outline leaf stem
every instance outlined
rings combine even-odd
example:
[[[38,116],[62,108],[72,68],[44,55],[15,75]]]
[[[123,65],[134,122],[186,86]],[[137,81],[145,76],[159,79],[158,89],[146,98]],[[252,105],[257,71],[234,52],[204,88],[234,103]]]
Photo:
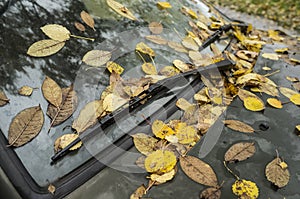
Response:
[[[280,72],[279,68],[278,70],[275,71],[271,73],[266,74],[263,76],[267,77],[271,76]]]
[[[223,161],[223,163],[228,172],[229,172],[238,180],[240,180],[239,176],[236,175],[227,165],[225,161]]]
[[[93,41],[96,39],[92,38],[85,37],[74,35],[71,34],[70,36],[74,38],[81,39],[83,39]]]

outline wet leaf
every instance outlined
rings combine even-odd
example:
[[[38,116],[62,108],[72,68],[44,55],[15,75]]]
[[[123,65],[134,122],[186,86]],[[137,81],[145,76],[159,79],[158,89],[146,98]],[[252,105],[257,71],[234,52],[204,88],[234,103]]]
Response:
[[[42,85],[42,91],[44,96],[47,101],[57,107],[58,107],[61,105],[62,101],[62,91],[60,87],[54,80],[47,76],[46,77]]]
[[[83,62],[87,64],[95,67],[99,67],[104,65],[105,64],[110,60],[112,55],[111,52],[107,51],[97,50],[92,50],[88,52],[87,52],[82,59]]]
[[[243,122],[236,120],[225,120],[224,123],[227,127],[233,130],[246,133],[253,133],[255,130],[249,125]]]
[[[166,137],[164,136],[170,135],[174,135],[175,133],[173,129],[172,129],[163,122],[164,121],[159,120],[155,120],[152,125],[152,131],[155,136],[159,138],[163,139]]]
[[[161,23],[157,22],[151,22],[149,25],[149,27],[150,31],[154,34],[158,34],[162,33],[163,29],[163,27]]]
[[[205,189],[201,192],[200,197],[200,199],[220,199],[221,197],[221,190],[218,188],[210,187]]]
[[[280,92],[285,96],[285,97],[290,98],[294,95],[298,94],[299,93],[291,89],[284,87],[279,87]]]
[[[270,53],[264,53],[263,52],[262,57],[273,60],[279,60],[279,56],[280,57],[278,54]]]
[[[51,126],[55,126],[60,124],[66,120],[73,114],[77,107],[77,97],[76,93],[73,89],[73,85],[70,86],[70,87],[62,89],[62,101],[59,107],[57,107],[51,104],[48,105],[47,114],[51,119],[52,120],[51,125]]]
[[[189,70],[189,65],[180,60],[177,60],[177,59],[173,61],[173,65],[182,72],[185,72]]]
[[[156,56],[155,55],[155,53],[149,46],[142,42],[138,43],[136,46],[136,50],[140,52],[141,53],[146,54],[152,57]]]
[[[150,178],[153,182],[154,180],[156,185],[162,184],[173,179],[176,173],[175,169],[172,169],[172,170],[166,173],[160,175],[156,174],[152,174],[151,173]]]
[[[78,30],[82,32],[84,32],[86,30],[83,24],[79,23],[80,22],[75,22],[74,25],[76,28]]]
[[[157,2],[157,6],[161,9],[163,9],[172,8],[172,5],[168,2]]]
[[[182,45],[187,48],[192,50],[196,51],[200,48],[199,47],[192,37],[186,36],[188,37],[185,37],[182,41]]]
[[[82,20],[91,28],[95,31],[96,31],[94,25],[95,27],[95,23],[94,20],[86,11],[82,11],[80,14]]]
[[[296,105],[300,105],[300,94],[295,94],[290,97],[290,101]]]
[[[124,69],[123,67],[116,63],[111,61],[108,61],[106,65],[106,67],[109,71],[111,73],[115,72],[115,73],[119,74],[119,75],[123,73]]]
[[[80,111],[79,115],[74,121],[71,127],[77,131],[77,133],[81,133],[96,123],[97,123],[98,120],[97,120],[102,114],[104,110],[103,111],[103,107],[102,100],[97,100],[90,102],[83,107],[84,108]]]
[[[166,173],[172,170],[175,166],[177,161],[174,153],[170,151],[169,151],[158,150],[148,155],[145,160],[145,168],[147,172],[159,174]]]
[[[3,91],[0,91],[0,107],[5,105],[10,102],[9,101],[9,100]]]
[[[137,188],[133,194],[131,194],[130,199],[139,199],[145,194],[146,190],[145,186],[143,185],[141,185],[141,186]]]
[[[169,42],[160,36],[156,35],[149,35],[144,37],[146,38],[146,39],[154,43],[164,45],[168,43]]]
[[[36,106],[34,107],[28,108],[23,110],[16,115],[13,119],[10,125],[8,134],[8,138],[9,146],[13,146],[18,147],[23,145],[27,143],[37,136],[41,130],[44,123],[44,116],[42,110],[40,106]]]
[[[154,138],[142,133],[140,133],[132,135],[134,144],[138,151],[147,156],[148,155],[151,153],[153,153],[155,150],[156,145],[158,141],[156,138]]]
[[[155,66],[153,64],[149,63],[144,63],[142,66],[142,68],[143,72],[147,74],[148,75],[157,75],[157,71]]]
[[[66,147],[79,137],[79,135],[77,134],[65,134],[61,136],[62,137],[57,138],[54,144],[54,148],[55,152],[57,152],[65,148]],[[82,146],[82,142],[81,141],[79,142],[75,145],[68,150],[71,150],[72,151],[77,149],[81,147]]]
[[[48,188],[48,192],[52,194],[53,195],[55,193],[56,189],[54,185],[50,184],[49,184]]]
[[[56,53],[64,47],[65,43],[65,42],[58,41],[50,39],[45,39],[47,40],[41,40],[32,44],[29,48],[27,52],[28,55],[35,57],[42,57],[49,56]]]
[[[265,109],[265,107],[263,101],[261,100],[257,97],[246,97],[244,100],[244,105],[246,109],[253,111],[261,111]]]
[[[181,44],[176,42],[170,41],[168,41],[168,46],[174,49],[174,50],[179,52],[188,53],[187,49]]]
[[[126,8],[128,7],[126,7],[118,2],[117,2],[113,0],[106,0],[107,3],[109,7],[113,9],[116,12],[122,16],[127,18],[131,20],[137,20],[137,18],[132,14],[133,13]]]
[[[273,98],[268,98],[267,101],[269,105],[275,108],[281,109],[283,107],[281,101],[277,100],[279,99]]]
[[[70,35],[71,35],[70,31],[68,29],[61,25],[55,24],[49,24],[42,27],[41,28],[42,31],[50,38],[57,41],[63,42],[70,39]]]
[[[280,158],[275,158],[274,160],[268,163],[265,169],[265,174],[268,180],[280,188],[281,188],[287,185],[289,181],[290,177],[290,174],[288,169],[287,168],[283,168],[279,165],[283,162]]]
[[[231,146],[226,152],[224,158],[226,162],[230,162],[241,161],[245,160],[253,156],[254,155],[256,150],[255,145],[253,142],[240,142]]]
[[[127,103],[127,100],[115,94],[111,93],[109,94],[104,98],[103,102],[103,106],[104,110],[108,112],[112,112],[120,107],[126,103]]]
[[[206,163],[203,161],[195,157],[191,156],[186,156],[184,157],[180,157],[180,164],[182,169],[187,176],[191,179],[200,184],[208,186],[216,187],[218,186],[218,182],[217,177],[214,171],[211,167],[211,166]]]
[[[193,126],[189,126],[185,123],[181,122],[179,122],[175,127],[176,134],[175,134],[178,139],[178,142],[181,144],[190,144],[192,145],[196,143],[200,138],[200,136],[198,136],[197,131]]]
[[[243,179],[241,180],[236,180],[234,184],[232,186],[232,190],[235,195],[240,196],[243,198],[245,197],[250,199],[254,199],[258,198],[259,194],[259,190],[257,186],[254,182]]]
[[[19,89],[18,93],[21,95],[26,96],[30,96],[32,94],[33,90],[33,88],[29,86],[23,86]]]

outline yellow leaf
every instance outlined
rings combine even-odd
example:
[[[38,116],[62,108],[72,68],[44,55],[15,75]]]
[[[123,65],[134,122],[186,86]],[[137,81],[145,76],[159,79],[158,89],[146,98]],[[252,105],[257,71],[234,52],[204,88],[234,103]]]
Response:
[[[172,8],[172,5],[168,2],[157,2],[157,6],[161,9],[163,9]]]
[[[268,98],[267,100],[268,104],[275,108],[278,108],[279,109],[283,107],[281,101],[277,100],[279,99],[273,98]]]
[[[182,144],[195,144],[200,138],[197,133],[197,131],[194,127],[190,126],[187,126],[187,124],[182,122],[181,122],[177,124],[175,128],[176,134],[175,134],[178,139],[178,142]]]
[[[117,2],[113,0],[106,0],[107,3],[109,7],[113,9],[116,12],[122,16],[132,20],[137,20],[137,18],[132,14],[133,13],[126,8],[128,7],[126,7],[118,2]]]
[[[266,66],[261,68],[264,70],[267,71],[273,70],[269,67]]]
[[[107,63],[111,58],[112,53],[108,51],[96,50],[91,50],[86,53],[82,59],[82,61],[89,65],[96,67],[99,67]]]
[[[76,139],[79,137],[78,134],[66,134],[64,135],[60,136],[62,137],[57,138],[55,142],[54,147],[55,152],[57,152],[65,148],[66,147]],[[68,150],[75,150],[81,147],[82,146],[82,142],[81,141],[79,142],[75,145]]]
[[[264,53],[263,52],[262,57],[273,60],[279,60],[280,55],[272,53]]]
[[[295,58],[290,58],[290,61],[300,64],[300,60]]]
[[[290,101],[294,103],[296,105],[300,105],[300,94],[295,94],[290,97]]]
[[[299,79],[296,77],[286,76],[286,79],[292,82],[299,82]]]
[[[232,190],[235,195],[240,196],[246,195],[250,199],[254,199],[258,198],[259,194],[259,190],[257,186],[254,182],[243,179],[241,180],[236,180],[234,184],[232,186]]]
[[[90,27],[95,31],[96,31],[94,27],[95,23],[94,25],[94,20],[86,11],[82,11],[80,14],[82,20]]]
[[[127,103],[127,100],[115,94],[111,93],[109,94],[104,98],[103,102],[103,106],[104,110],[108,112],[112,112],[120,107],[126,103]]]
[[[246,109],[253,111],[259,111],[264,110],[265,107],[263,101],[258,98],[250,97],[246,97],[244,100],[244,105]]]
[[[32,94],[33,90],[33,88],[28,86],[22,86],[19,90],[18,92],[20,95],[29,96]]]
[[[56,24],[49,24],[42,27],[41,28],[42,31],[50,38],[57,41],[63,42],[70,39],[70,36],[71,34],[69,30],[63,26]]]
[[[171,180],[174,178],[176,171],[175,173],[175,169],[172,169],[172,170],[168,172],[161,175],[155,174],[151,174],[150,177],[151,180],[157,182],[159,184],[161,184]]]
[[[190,16],[191,18],[196,19],[198,18],[197,14],[191,9],[186,7],[182,7],[181,11],[186,14]]]
[[[287,48],[278,48],[280,49],[275,49],[275,52],[280,53],[287,53],[289,49]]]
[[[299,132],[300,130],[300,125],[297,125],[296,128]]]
[[[189,65],[184,62],[180,60],[177,59],[173,61],[173,65],[182,72],[185,72],[189,70]]]
[[[152,125],[152,131],[155,136],[159,138],[163,139],[166,137],[164,136],[170,135],[174,135],[175,133],[172,129],[160,120],[155,120]]]
[[[283,161],[279,163],[279,166],[283,169],[287,169],[288,167],[288,165]]]
[[[42,85],[42,91],[45,98],[48,102],[52,104],[56,107],[58,107],[61,105],[62,101],[62,92],[61,88],[54,80],[47,76],[46,77]]]
[[[157,75],[157,71],[155,66],[153,64],[149,63],[144,63],[142,66],[142,68],[143,72],[149,75]]]
[[[124,70],[124,68],[118,64],[114,62],[110,61],[108,61],[106,65],[106,67],[109,71],[111,73],[116,72],[114,73],[121,74],[122,74]]]
[[[136,50],[140,52],[148,55],[152,57],[156,56],[155,55],[155,53],[149,46],[142,42],[138,43],[136,46]]]
[[[284,40],[284,38],[280,36],[279,35],[277,31],[273,30],[268,30],[269,37],[276,41],[280,41]]]
[[[156,145],[158,141],[158,140],[145,134],[141,133],[137,133],[137,134],[132,135],[134,144],[138,151],[147,156],[148,155],[151,153],[153,153],[155,150]]]
[[[184,111],[188,109],[189,107],[194,106],[192,104],[185,99],[183,98],[181,98],[177,100],[176,105],[176,106],[182,110],[184,110]]]
[[[65,42],[58,41],[50,39],[45,39],[47,40],[41,40],[32,44],[29,48],[27,52],[28,55],[35,57],[43,57],[51,55],[56,53],[64,47],[65,43]]]
[[[147,172],[160,174],[169,172],[170,171],[175,167],[177,161],[174,153],[170,151],[157,150],[146,157],[145,162],[145,168]]]

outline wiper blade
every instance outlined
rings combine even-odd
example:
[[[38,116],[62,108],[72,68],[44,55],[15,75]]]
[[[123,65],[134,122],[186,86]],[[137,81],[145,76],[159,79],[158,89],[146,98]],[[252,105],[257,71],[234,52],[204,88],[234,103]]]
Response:
[[[71,148],[84,139],[88,139],[92,137],[94,133],[102,131],[114,122],[116,118],[120,118],[131,112],[142,105],[145,106],[150,98],[155,96],[165,89],[169,89],[175,86],[177,81],[183,78],[187,78],[191,76],[199,74],[213,70],[217,70],[223,71],[228,69],[235,63],[228,59],[226,59],[219,62],[209,65],[205,67],[202,67],[189,71],[164,79],[157,82],[157,83],[150,85],[149,89],[146,90],[136,97],[133,98],[127,103],[120,108],[113,112],[107,115],[100,119],[98,126],[93,129],[94,130],[84,134],[82,138],[78,137],[67,146],[61,150],[51,157],[52,164],[69,153]]]

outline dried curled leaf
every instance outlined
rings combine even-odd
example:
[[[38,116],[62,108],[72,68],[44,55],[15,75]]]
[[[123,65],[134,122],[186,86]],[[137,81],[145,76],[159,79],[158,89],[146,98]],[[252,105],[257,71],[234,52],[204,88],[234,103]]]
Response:
[[[149,27],[150,31],[154,34],[158,34],[162,33],[163,29],[163,27],[161,23],[157,22],[151,22],[149,25]]]
[[[169,151],[158,150],[148,155],[145,160],[145,168],[147,172],[160,174],[169,172],[170,171],[175,167],[177,161],[174,153],[170,151]]]
[[[60,87],[54,80],[47,76],[46,77],[42,85],[42,91],[45,98],[48,102],[57,107],[58,107],[61,105],[62,101],[62,91]]]
[[[0,107],[5,105],[10,102],[9,101],[9,100],[3,91],[0,91]]]
[[[64,47],[65,43],[65,42],[53,40],[51,39],[47,39],[45,40],[41,40],[32,44],[29,48],[27,52],[28,55],[35,57],[42,57],[49,56],[56,53]]]
[[[144,37],[146,38],[146,39],[154,43],[163,45],[167,44],[168,41],[161,37],[162,36],[154,35],[149,35]]]
[[[218,188],[210,187],[205,189],[201,192],[200,197],[200,199],[220,199],[221,197],[221,190]]]
[[[137,188],[133,194],[131,194],[130,199],[139,199],[145,194],[146,190],[145,186],[143,185],[141,185],[141,186]]]
[[[48,188],[48,192],[52,194],[53,195],[55,193],[56,189],[54,185],[50,184],[49,184]]]
[[[94,25],[95,27],[95,23],[94,20],[86,11],[82,11],[80,14],[82,20],[91,28],[95,31],[96,31]]]
[[[82,32],[84,32],[86,30],[83,24],[79,23],[80,22],[75,22],[74,25],[76,29]]]
[[[30,96],[32,94],[33,90],[33,88],[29,86],[22,86],[18,91],[19,94],[25,96]]]
[[[289,181],[290,177],[290,174],[288,168],[287,170],[287,166],[281,166],[283,162],[280,158],[275,158],[275,159],[268,163],[265,169],[265,174],[268,180],[280,188],[281,188],[287,185]]]
[[[8,138],[9,146],[13,146],[18,147],[23,145],[27,143],[37,136],[41,130],[44,123],[44,116],[42,110],[40,106],[36,106],[34,107],[28,108],[23,110],[16,115],[13,119],[10,125],[9,129]]]
[[[70,39],[70,35],[71,35],[70,31],[68,29],[61,25],[55,24],[49,24],[42,27],[41,28],[42,31],[50,38],[57,41],[63,42]]]
[[[159,138],[163,139],[166,137],[164,136],[170,135],[174,135],[175,133],[172,128],[171,128],[164,123],[163,121],[159,120],[155,120],[152,125],[152,131],[155,136]]]
[[[265,109],[265,107],[263,101],[261,100],[257,97],[246,97],[244,100],[244,105],[246,109],[253,111],[261,111]]]
[[[245,160],[254,155],[256,150],[254,142],[240,142],[231,146],[226,152],[224,158],[226,162],[230,162],[241,161]]]
[[[109,7],[113,9],[116,12],[122,16],[127,18],[131,20],[137,20],[137,18],[132,14],[133,13],[126,8],[128,7],[126,7],[118,2],[117,2],[113,0],[106,0],[107,3]]]
[[[62,101],[59,107],[57,107],[51,104],[48,105],[47,114],[51,119],[52,120],[51,124],[53,124],[50,126],[55,126],[60,124],[69,118],[77,108],[77,97],[76,93],[73,89],[73,88],[72,84],[70,87],[62,89]]]
[[[97,50],[92,50],[88,52],[87,52],[82,59],[82,61],[89,65],[96,67],[99,67],[105,64],[110,60],[112,55],[111,52],[107,51]]]
[[[300,105],[300,94],[295,94],[290,97],[290,101],[296,105]]]
[[[191,156],[186,156],[184,157],[180,157],[180,164],[182,169],[187,176],[196,182],[200,184],[208,186],[216,187],[218,186],[218,182],[217,177],[214,171],[211,167],[211,166],[206,163],[203,161],[195,157]]]
[[[66,147],[76,139],[79,137],[78,134],[66,134],[64,135],[60,136],[62,137],[57,138],[54,144],[54,148],[55,152],[57,152],[65,148]],[[79,142],[75,145],[68,150],[75,150],[81,147],[82,146],[82,142],[81,141]]]
[[[243,179],[241,180],[236,180],[234,184],[232,186],[232,190],[235,195],[240,196],[243,198],[255,199],[258,198],[259,194],[259,190],[257,186],[254,182]]]
[[[138,151],[147,156],[148,155],[151,153],[153,153],[155,150],[156,145],[158,141],[157,139],[149,136],[143,133],[139,133],[132,135],[134,144]]]
[[[104,110],[103,109],[103,105],[102,100],[96,100],[91,102],[90,102],[87,104],[85,106],[80,112],[79,116],[75,120],[72,125],[72,128],[76,130],[78,132],[76,133],[81,133],[93,125],[98,121],[97,118],[101,116]]]
[[[253,133],[255,130],[249,125],[243,122],[236,120],[225,120],[224,123],[227,127],[233,130],[246,133]]]
[[[147,74],[148,75],[157,75],[157,71],[155,66],[152,64],[147,62],[143,64],[142,67],[143,72]]]
[[[137,44],[136,47],[136,51],[138,51],[144,54],[146,54],[152,57],[156,56],[155,55],[155,54],[154,50],[149,47],[149,46],[142,42],[141,42]]]
[[[269,105],[275,108],[281,109],[283,107],[281,101],[277,100],[279,99],[273,98],[268,98],[267,101]]]
[[[155,185],[163,184],[164,183],[173,179],[176,173],[175,169],[172,169],[172,170],[166,173],[160,175],[156,174],[152,174],[150,175],[150,179],[153,181],[155,181]]]

